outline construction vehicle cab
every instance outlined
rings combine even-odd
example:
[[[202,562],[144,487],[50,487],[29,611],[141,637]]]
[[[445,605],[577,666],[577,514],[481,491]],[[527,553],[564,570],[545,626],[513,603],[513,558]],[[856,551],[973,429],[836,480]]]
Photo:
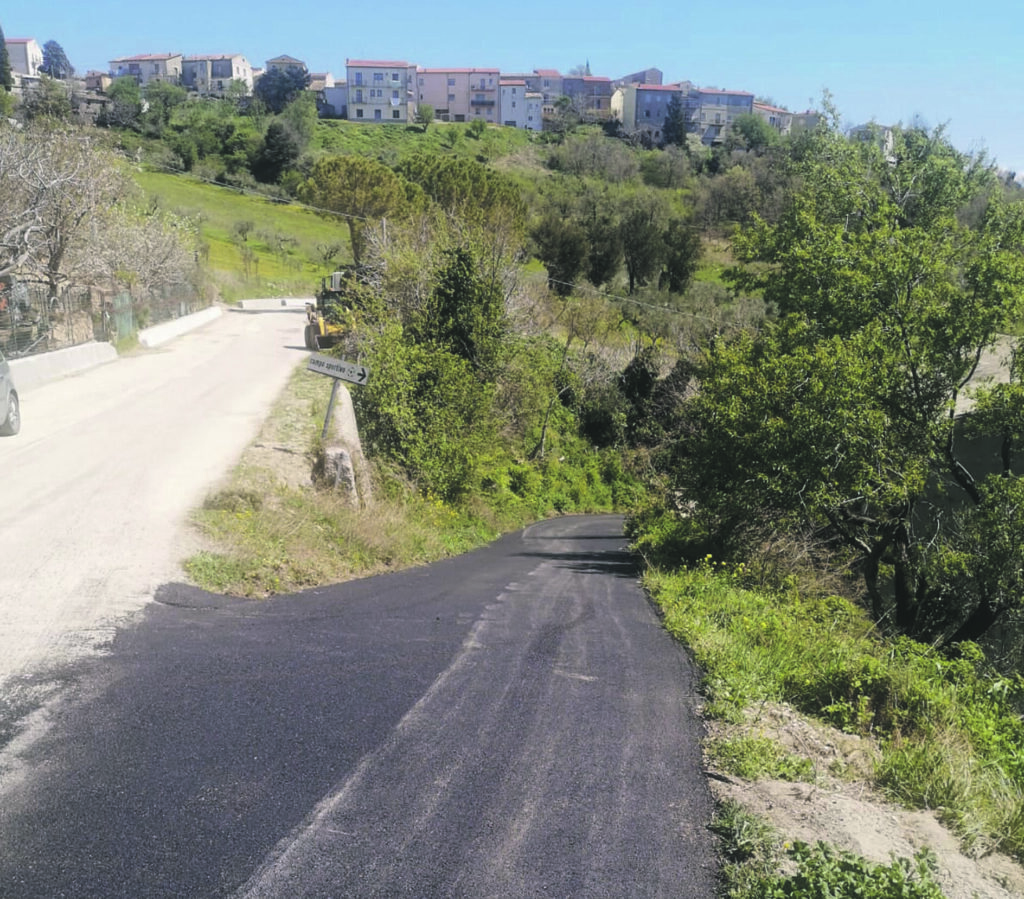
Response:
[[[334,272],[321,279],[321,285],[315,296],[315,301],[306,304],[305,346],[312,350],[328,349],[336,345],[353,330],[354,323],[353,316],[357,292],[354,271],[343,270]]]

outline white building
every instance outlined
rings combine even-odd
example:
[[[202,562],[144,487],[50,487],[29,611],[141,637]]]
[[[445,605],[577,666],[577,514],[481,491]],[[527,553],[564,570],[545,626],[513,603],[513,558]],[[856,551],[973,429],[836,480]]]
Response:
[[[43,63],[43,50],[35,39],[7,38],[5,42],[8,53],[10,65],[12,72],[23,76],[36,77]]]
[[[346,60],[348,94],[347,119],[354,121],[400,124],[408,124],[415,120],[416,105],[416,66],[402,61]]]

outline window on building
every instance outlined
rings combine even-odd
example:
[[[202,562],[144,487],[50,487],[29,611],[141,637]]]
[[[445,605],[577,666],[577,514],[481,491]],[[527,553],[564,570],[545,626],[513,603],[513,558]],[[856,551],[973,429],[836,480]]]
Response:
[[[399,95],[399,91],[397,89],[393,89],[395,90],[392,90],[392,99],[398,99]]]
[[[384,74],[376,71],[373,75],[373,81],[376,83],[383,82],[384,78]]]
[[[448,102],[454,102],[455,100],[455,94],[450,92],[447,96]]]
[[[395,119],[400,119],[401,115],[400,110],[395,109],[397,110],[393,110],[392,114],[392,118]]]
[[[356,118],[363,118],[364,116],[364,110],[360,108],[356,110]]]
[[[400,81],[400,77],[399,73],[395,72],[394,71],[391,75],[391,81],[395,83],[397,83]]]
[[[378,120],[382,119],[382,110],[378,108],[374,110],[374,120]]]
[[[363,81],[363,75],[360,71],[355,74],[355,83],[358,85],[362,85]]]

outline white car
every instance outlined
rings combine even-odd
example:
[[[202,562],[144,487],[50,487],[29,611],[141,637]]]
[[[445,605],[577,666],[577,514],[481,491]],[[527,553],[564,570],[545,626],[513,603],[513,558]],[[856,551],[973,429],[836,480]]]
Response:
[[[14,384],[9,365],[0,351],[0,436],[13,436],[19,432],[21,423],[19,398]]]

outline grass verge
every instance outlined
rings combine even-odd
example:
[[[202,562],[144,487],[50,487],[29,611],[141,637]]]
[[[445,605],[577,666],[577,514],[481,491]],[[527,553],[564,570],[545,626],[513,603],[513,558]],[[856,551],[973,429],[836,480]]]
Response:
[[[210,495],[191,518],[206,547],[186,561],[185,570],[197,585],[215,592],[251,597],[286,593],[366,575],[413,566],[456,555],[485,544],[506,531],[527,523],[524,513],[498,513],[482,503],[456,508],[419,494],[393,472],[378,468],[372,474],[374,493],[373,505],[357,506],[339,492],[312,488],[310,475],[313,465],[312,450],[320,437],[332,382],[298,368],[271,410],[261,430],[228,478]]]
[[[966,849],[976,854],[996,851],[1024,860],[1024,724],[1018,712],[1024,682],[999,676],[974,644],[961,644],[959,657],[951,659],[906,638],[888,640],[879,635],[861,609],[843,598],[802,595],[796,588],[767,592],[748,589],[745,568],[716,565],[709,559],[691,570],[650,571],[646,584],[663,612],[666,628],[689,646],[705,674],[708,716],[739,723],[750,706],[783,702],[846,733],[862,735],[877,743],[880,758],[873,770],[874,785],[905,806],[932,810],[959,835]],[[799,761],[759,744],[739,741],[708,747],[726,767],[741,776],[762,776],[759,765],[772,777],[803,776]],[[805,895],[767,892],[759,895]]]
[[[204,182],[188,176],[151,171],[134,171],[134,178],[147,195],[162,208],[197,222],[202,246],[202,264],[208,279],[221,299],[229,301],[255,296],[313,295],[321,276],[349,257],[347,229],[340,220],[322,217],[298,204],[281,203],[244,193],[234,188]]]

